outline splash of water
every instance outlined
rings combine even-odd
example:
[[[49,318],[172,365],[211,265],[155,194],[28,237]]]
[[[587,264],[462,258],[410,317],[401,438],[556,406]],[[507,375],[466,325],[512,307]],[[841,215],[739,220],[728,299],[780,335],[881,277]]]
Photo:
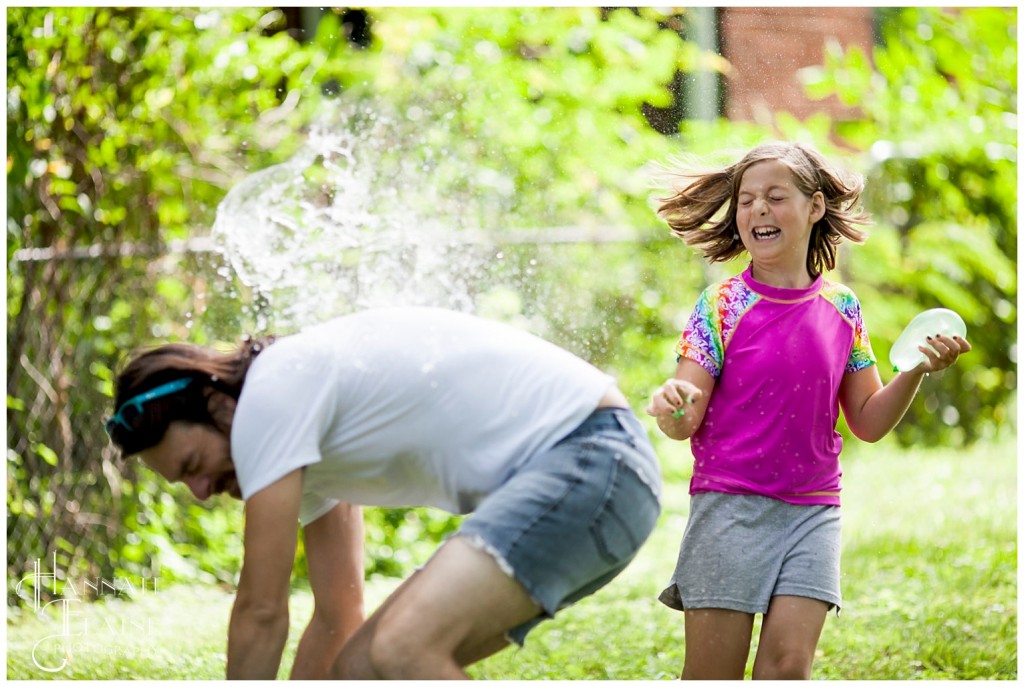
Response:
[[[454,213],[431,178],[437,166],[392,118],[364,112],[345,119],[346,126],[314,127],[305,145],[289,160],[250,175],[233,187],[218,207],[212,237],[241,281],[269,305],[275,331],[294,329],[352,311],[387,305],[431,305],[472,312],[488,250],[464,228],[464,218],[473,208]]]

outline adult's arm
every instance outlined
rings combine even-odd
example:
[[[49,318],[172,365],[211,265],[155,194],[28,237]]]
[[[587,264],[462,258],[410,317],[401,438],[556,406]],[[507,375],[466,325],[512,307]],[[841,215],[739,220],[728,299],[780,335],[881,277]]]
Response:
[[[312,617],[300,641],[291,673],[291,679],[324,679],[328,677],[329,670],[344,644],[356,631],[364,620],[363,593],[364,562],[362,512],[360,507],[347,504],[340,504],[304,528],[305,547],[310,581],[314,597],[314,609]]]
[[[297,541],[298,519],[302,487],[302,470],[298,469],[250,497],[245,508],[244,548],[243,565],[229,626],[227,666],[227,678],[232,679],[275,679],[287,637],[289,624],[288,613],[289,588]]]

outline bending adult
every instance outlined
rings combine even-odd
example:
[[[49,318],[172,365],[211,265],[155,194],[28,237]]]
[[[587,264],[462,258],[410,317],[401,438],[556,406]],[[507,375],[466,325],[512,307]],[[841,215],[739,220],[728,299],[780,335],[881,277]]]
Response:
[[[275,678],[288,633],[288,599],[298,526],[302,526],[315,609],[298,647],[291,675],[295,678],[428,679],[466,677],[464,667],[524,638],[537,623],[605,585],[627,566],[651,531],[659,513],[660,471],[648,438],[612,378],[564,350],[512,327],[459,313],[429,308],[384,308],[348,315],[274,341],[249,341],[233,354],[185,344],[169,344],[138,354],[117,377],[114,416],[106,422],[109,435],[124,454],[134,454],[170,482],[185,482],[199,500],[223,492],[245,501],[244,560],[229,627],[227,667],[228,678]],[[358,505],[439,507],[453,513],[472,513],[421,569],[409,577],[364,623],[362,605],[362,518]]]

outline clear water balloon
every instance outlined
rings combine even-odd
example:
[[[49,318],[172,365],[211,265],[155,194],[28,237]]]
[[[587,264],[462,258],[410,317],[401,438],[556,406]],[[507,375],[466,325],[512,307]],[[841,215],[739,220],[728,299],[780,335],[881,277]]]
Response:
[[[890,361],[895,371],[906,372],[912,370],[928,358],[917,348],[922,345],[927,345],[927,337],[939,335],[966,337],[966,326],[962,318],[954,311],[943,308],[937,308],[924,311],[911,320],[890,349]]]

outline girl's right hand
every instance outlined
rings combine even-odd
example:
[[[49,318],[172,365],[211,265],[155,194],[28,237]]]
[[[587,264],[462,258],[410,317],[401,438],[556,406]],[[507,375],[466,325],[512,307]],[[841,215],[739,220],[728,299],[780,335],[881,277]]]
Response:
[[[650,416],[659,417],[673,415],[677,417],[685,413],[686,407],[702,397],[704,392],[693,383],[677,378],[670,378],[655,391],[646,411]]]

